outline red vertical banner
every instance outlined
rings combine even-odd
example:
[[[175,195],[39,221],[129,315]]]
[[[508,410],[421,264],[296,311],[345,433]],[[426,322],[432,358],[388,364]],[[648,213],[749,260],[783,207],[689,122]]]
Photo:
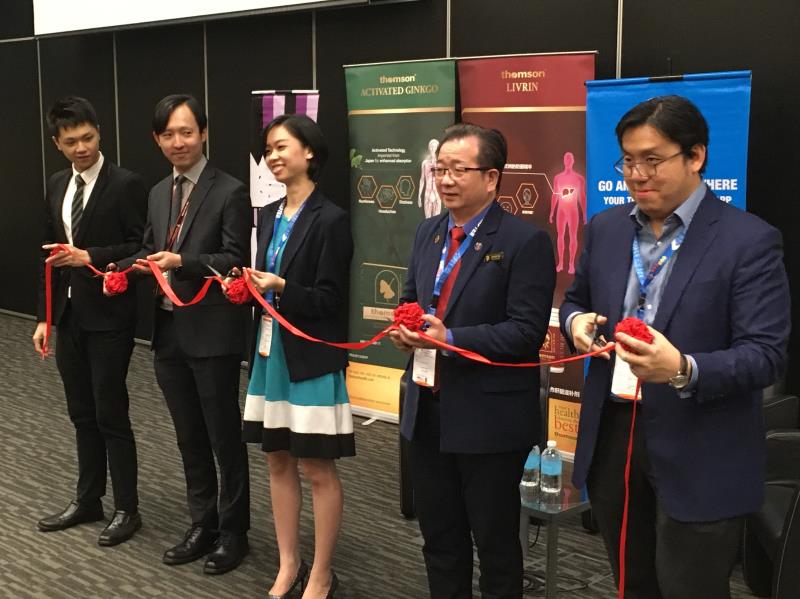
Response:
[[[508,212],[533,223],[550,233],[554,245],[558,274],[549,331],[541,352],[542,360],[555,359],[566,356],[567,348],[558,326],[558,309],[565,291],[572,282],[586,220],[586,161],[585,150],[586,96],[585,81],[594,79],[595,53],[560,54],[513,56],[458,60],[458,70],[463,121],[500,129],[508,141],[508,162],[503,174],[498,201]],[[556,440],[560,449],[568,454],[574,453],[577,436],[583,373],[582,361],[551,369],[547,437]]]

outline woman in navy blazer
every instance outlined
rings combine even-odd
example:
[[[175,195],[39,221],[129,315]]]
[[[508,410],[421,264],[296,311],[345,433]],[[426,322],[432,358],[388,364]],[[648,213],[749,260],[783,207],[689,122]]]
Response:
[[[258,313],[253,327],[254,351],[244,419],[244,440],[261,443],[269,465],[271,498],[280,558],[280,570],[268,593],[271,598],[288,596],[299,587],[305,598],[333,596],[338,583],[330,565],[342,517],[343,494],[334,459],[355,454],[352,420],[345,383],[346,351],[307,341],[285,331],[266,314]],[[349,268],[353,250],[348,214],[325,198],[315,187],[327,154],[327,146],[318,126],[309,117],[285,114],[272,121],[265,130],[267,164],[277,180],[287,185],[286,197],[264,208],[259,215],[256,270],[251,271],[251,281],[289,322],[316,338],[342,342],[347,334]],[[299,518],[302,501],[299,468],[311,483],[315,516],[315,554],[311,571],[299,555]]]

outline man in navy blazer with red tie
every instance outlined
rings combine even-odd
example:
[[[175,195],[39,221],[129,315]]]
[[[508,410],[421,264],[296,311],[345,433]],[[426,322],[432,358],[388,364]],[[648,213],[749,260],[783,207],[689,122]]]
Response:
[[[774,382],[786,365],[790,302],[780,232],[756,217],[722,202],[703,183],[709,137],[705,118],[689,100],[669,95],[642,102],[623,116],[616,129],[623,156],[617,165],[636,204],[612,208],[595,216],[585,230],[584,247],[574,281],[560,309],[562,329],[580,353],[588,350],[598,332],[610,340],[618,320],[636,315],[648,324],[655,338],[651,345],[618,333],[617,353],[591,359],[583,395],[573,483],[586,488],[616,577],[619,581],[619,540],[624,492],[623,477],[633,406],[613,379],[642,380],[641,403],[637,405],[631,474],[625,585],[627,598],[729,598],[728,580],[737,554],[744,515],[759,509],[763,495],[764,449],[761,390]]]
[[[522,556],[518,533],[520,508],[519,484],[526,455],[539,440],[540,425],[538,368],[488,367],[445,352],[433,352],[429,343],[404,327],[390,337],[399,349],[415,353],[408,369],[413,376],[406,390],[401,432],[411,443],[415,505],[425,543],[423,548],[432,599],[472,598],[473,538],[479,554],[481,594],[487,598],[519,598],[522,594]],[[438,150],[434,174],[437,190],[450,213],[426,219],[417,230],[401,303],[417,302],[430,312],[425,316],[429,336],[481,354],[496,362],[536,362],[547,331],[555,282],[555,262],[549,234],[505,212],[495,200],[507,154],[506,143],[500,132],[462,123],[447,130]],[[436,380],[423,381],[423,365]]]

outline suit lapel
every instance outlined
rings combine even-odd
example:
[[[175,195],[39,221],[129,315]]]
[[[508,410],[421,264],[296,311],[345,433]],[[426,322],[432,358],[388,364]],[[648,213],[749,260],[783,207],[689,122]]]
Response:
[[[448,214],[446,213],[439,217],[439,221],[432,229],[428,239],[421,239],[420,257],[418,262],[420,272],[414,273],[417,278],[418,291],[417,298],[424,311],[428,309],[433,292],[434,282],[447,232]]]
[[[493,237],[497,230],[504,215],[504,211],[499,204],[493,202],[476,233],[475,238],[470,241],[471,247],[466,250],[462,257],[460,267],[451,292],[447,307],[442,319],[444,321],[452,310],[470,278],[485,254],[489,251]]]
[[[262,209],[262,213],[259,218],[261,219],[261,227],[257,241],[257,247],[254,268],[262,271],[266,271],[266,252],[272,237],[273,232],[274,218],[278,208],[282,200],[279,200],[270,204]]]
[[[150,203],[151,215],[151,223],[153,230],[154,247],[157,252],[165,249],[167,240],[169,225],[169,218],[171,202],[172,182],[172,175],[169,175],[155,186],[151,192],[151,199]]]
[[[720,209],[719,201],[711,191],[707,191],[694,216],[681,246],[675,255],[675,262],[672,268],[653,323],[653,328],[661,331],[665,331],[681,297],[685,288],[696,270],[700,262],[717,235],[717,229],[713,225],[718,221]]]
[[[50,207],[52,214],[52,223],[58,223],[61,225],[53,228],[56,235],[55,241],[61,243],[66,243],[67,239],[62,214],[65,197],[69,182],[73,172],[71,168],[64,171],[63,177],[54,186],[52,193],[52,199]]]
[[[319,216],[319,211],[321,207],[321,200],[318,193],[315,189],[306,201],[301,213],[298,217],[291,232],[290,236],[286,243],[281,260],[279,276],[284,276],[295,257],[304,240],[312,226]]]
[[[178,253],[201,207],[213,185],[215,177],[215,170],[211,165],[207,163],[201,174],[188,199],[189,205],[188,210],[174,247],[173,251]],[[171,193],[170,195],[170,204],[171,202]]]
[[[632,261],[632,244],[636,231],[636,226],[630,218],[628,212],[625,213],[619,229],[613,236],[610,247],[603,251],[603,259],[608,266],[607,277],[596,285],[602,289],[609,290],[607,309],[606,313],[609,318],[608,327],[611,332],[621,319],[624,308],[624,299],[628,283]]]
[[[90,224],[95,207],[100,200],[108,183],[111,162],[105,161],[99,173],[91,193],[84,207],[83,213],[77,233],[73,238],[73,244],[77,247],[84,248],[84,239]]]

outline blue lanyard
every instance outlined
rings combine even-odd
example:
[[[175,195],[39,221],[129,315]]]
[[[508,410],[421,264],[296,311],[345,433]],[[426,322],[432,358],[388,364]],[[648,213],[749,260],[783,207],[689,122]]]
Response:
[[[273,234],[267,252],[268,256],[267,267],[267,271],[274,274],[278,256],[286,244],[291,234],[293,228],[300,214],[305,206],[305,202],[302,204],[289,221],[280,240],[276,242],[278,229],[286,206],[286,200],[284,200],[276,213],[273,225]],[[273,296],[273,290],[269,289],[265,295],[265,299],[271,303]]]
[[[445,242],[442,251],[436,277],[434,283],[433,294],[428,309],[428,314],[435,314],[437,305],[441,292],[443,286],[455,267],[469,248],[474,237],[483,219],[481,219],[473,228],[461,243],[458,249],[445,265],[445,260],[450,247],[451,239],[449,233]]]
[[[634,267],[640,287],[640,291],[636,314],[639,319],[644,320],[645,308],[647,301],[647,292],[650,285],[655,278],[661,271],[671,258],[674,253],[681,247],[686,233],[686,228],[683,226],[678,234],[661,255],[652,265],[648,272],[645,274],[639,246],[638,238],[635,234],[632,244],[632,251]]]

